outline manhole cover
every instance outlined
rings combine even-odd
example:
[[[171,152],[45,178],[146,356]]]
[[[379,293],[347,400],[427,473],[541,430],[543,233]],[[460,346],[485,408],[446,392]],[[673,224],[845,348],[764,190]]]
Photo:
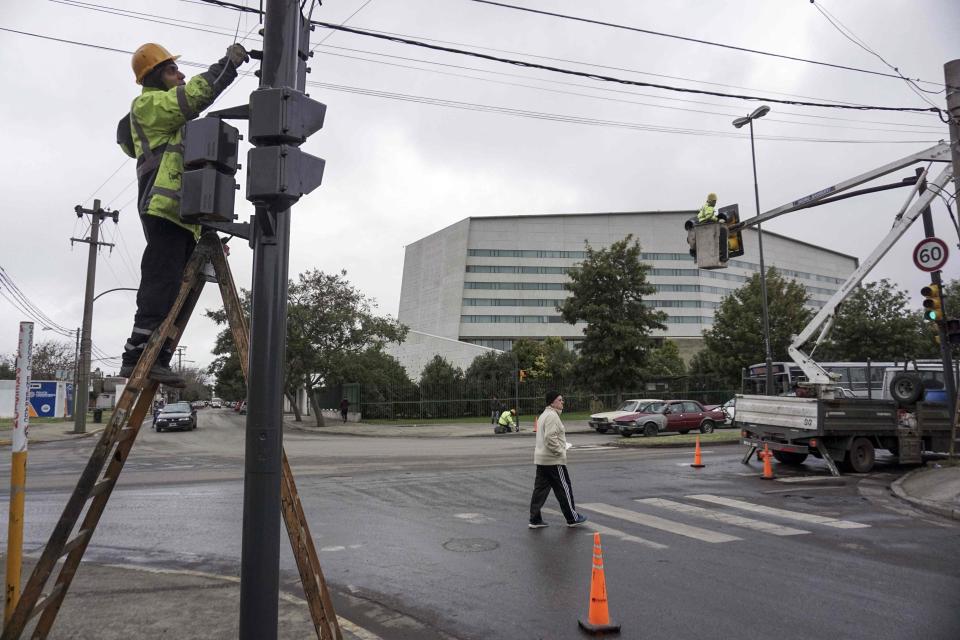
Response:
[[[452,539],[442,544],[444,548],[451,551],[469,553],[487,551],[493,550],[499,548],[499,543],[491,539],[477,538],[467,538],[463,539]]]

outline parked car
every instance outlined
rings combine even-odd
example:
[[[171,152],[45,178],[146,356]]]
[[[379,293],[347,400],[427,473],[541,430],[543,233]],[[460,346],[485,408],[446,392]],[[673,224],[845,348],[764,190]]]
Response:
[[[247,415],[247,402],[244,400],[237,403],[237,410],[240,415]]]
[[[718,408],[708,409],[695,400],[671,400],[648,404],[645,408],[650,411],[632,414],[615,419],[618,432],[626,436],[641,432],[646,436],[653,436],[666,431],[684,434],[694,430],[704,433],[712,433],[717,424],[723,424],[726,418],[722,410]],[[657,427],[656,433],[649,426],[654,423]],[[664,417],[665,421],[658,420],[655,416]]]
[[[190,403],[183,401],[168,404],[161,410],[154,423],[154,428],[158,433],[167,430],[191,430],[197,428],[197,421],[196,410],[191,407]]]
[[[618,418],[639,411],[641,407],[649,403],[658,401],[654,399],[627,399],[615,411],[603,412],[591,415],[588,422],[591,428],[595,429],[598,433],[617,432],[617,426],[614,421]]]

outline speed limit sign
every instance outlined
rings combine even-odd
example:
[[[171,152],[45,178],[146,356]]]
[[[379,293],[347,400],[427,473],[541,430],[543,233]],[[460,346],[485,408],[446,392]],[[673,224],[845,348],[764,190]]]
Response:
[[[939,270],[945,265],[948,257],[948,248],[945,242],[936,237],[930,237],[922,240],[918,243],[913,252],[913,260],[918,269],[927,272],[931,272]]]

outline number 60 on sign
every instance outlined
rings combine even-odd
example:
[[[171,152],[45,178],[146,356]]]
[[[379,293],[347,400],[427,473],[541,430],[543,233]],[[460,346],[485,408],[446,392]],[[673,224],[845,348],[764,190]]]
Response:
[[[926,272],[931,272],[939,270],[945,265],[948,257],[948,248],[945,242],[937,238],[931,237],[921,240],[916,246],[913,253],[913,261],[917,268]]]

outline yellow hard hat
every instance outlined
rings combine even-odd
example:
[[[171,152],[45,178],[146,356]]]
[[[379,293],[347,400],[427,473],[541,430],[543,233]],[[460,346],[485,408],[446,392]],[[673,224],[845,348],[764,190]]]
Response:
[[[162,46],[154,43],[147,43],[138,48],[133,54],[131,62],[137,84],[141,84],[144,77],[153,69],[158,65],[164,62],[177,60],[180,56],[174,56]]]
[[[716,201],[717,199],[717,195],[714,193],[709,193],[707,197],[707,201]]]

